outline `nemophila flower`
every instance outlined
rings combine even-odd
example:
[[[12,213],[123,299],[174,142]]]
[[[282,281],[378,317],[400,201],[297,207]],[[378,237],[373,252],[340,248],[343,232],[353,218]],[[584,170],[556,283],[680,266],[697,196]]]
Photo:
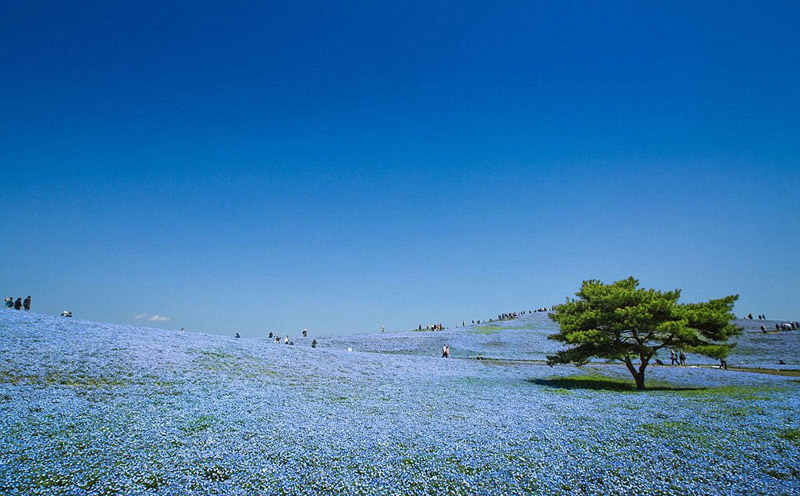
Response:
[[[452,359],[476,353],[508,359],[542,359],[556,343],[542,339],[553,330],[542,316],[497,324],[500,329],[472,327],[428,333],[398,333],[320,339],[316,350],[302,342],[291,348],[264,341],[101,324],[6,311],[0,314],[0,494],[636,494],[659,493],[789,494],[797,492],[798,445],[788,433],[797,428],[798,385],[783,377],[692,368],[655,367],[652,378],[673,388],[642,393],[570,387],[553,379],[601,374],[625,378],[625,372],[601,364],[577,368],[437,358],[443,338],[451,345]],[[771,361],[764,347],[739,345],[759,362]]]

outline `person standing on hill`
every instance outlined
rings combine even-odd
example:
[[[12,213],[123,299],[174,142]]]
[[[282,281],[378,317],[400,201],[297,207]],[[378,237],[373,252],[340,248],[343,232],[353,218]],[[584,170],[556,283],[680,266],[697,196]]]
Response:
[[[31,297],[30,295],[24,300],[23,305],[25,311],[29,311],[31,306]]]
[[[22,300],[20,296],[15,302],[14,305],[14,309],[19,310],[21,310],[22,306]]]

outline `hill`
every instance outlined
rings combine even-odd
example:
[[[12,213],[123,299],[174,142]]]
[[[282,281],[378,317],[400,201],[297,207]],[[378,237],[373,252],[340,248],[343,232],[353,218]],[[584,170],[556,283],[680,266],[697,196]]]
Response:
[[[337,348],[351,348],[362,351],[428,356],[434,356],[445,342],[450,345],[453,357],[474,358],[479,354],[485,358],[508,360],[522,360],[545,361],[548,354],[554,354],[562,345],[547,338],[557,331],[557,325],[543,312],[524,315],[516,319],[474,324],[437,331],[418,331],[378,334],[366,334],[318,339],[325,345]],[[800,368],[800,331],[761,332],[760,325],[774,330],[776,321],[737,320],[736,324],[743,328],[743,332],[731,341],[737,344],[728,360],[730,366],[795,370]],[[710,358],[690,355],[690,365],[718,365],[717,361]],[[660,358],[669,364],[669,350],[661,350]]]
[[[266,341],[98,323],[0,309],[0,492],[6,494],[551,494],[709,493],[769,494],[797,492],[799,456],[797,412],[800,386],[793,378],[698,368],[658,367],[651,376],[660,386],[644,393],[629,392],[627,381],[617,380],[614,366],[550,367],[524,362],[437,358],[443,337],[457,356],[480,352],[508,358],[535,357],[548,342],[528,343],[528,338],[548,334],[536,325],[541,315],[497,325],[427,333],[405,333],[321,339],[316,350],[299,338],[293,347]]]

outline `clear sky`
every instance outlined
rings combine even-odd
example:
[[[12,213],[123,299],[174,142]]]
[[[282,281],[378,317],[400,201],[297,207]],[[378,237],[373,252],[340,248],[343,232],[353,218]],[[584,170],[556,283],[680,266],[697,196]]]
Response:
[[[422,323],[453,323],[561,302],[589,278],[611,282],[633,274],[646,287],[683,290],[683,302],[739,293],[736,314],[765,313],[771,318],[800,319],[800,5],[796,2],[567,2],[266,2],[52,2],[0,0],[0,293],[33,298],[33,311],[56,313],[68,308],[81,318],[228,334],[298,333],[303,327],[322,334],[408,329]]]

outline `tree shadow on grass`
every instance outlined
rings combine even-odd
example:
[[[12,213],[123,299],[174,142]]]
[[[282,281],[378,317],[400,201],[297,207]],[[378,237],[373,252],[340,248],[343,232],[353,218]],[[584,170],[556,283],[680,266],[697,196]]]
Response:
[[[597,390],[623,392],[637,392],[636,386],[634,382],[625,380],[598,376],[569,376],[567,377],[554,377],[546,379],[528,379],[527,382],[542,386],[556,389],[575,390]],[[705,389],[696,387],[680,387],[654,381],[646,385],[646,391],[695,391]]]

